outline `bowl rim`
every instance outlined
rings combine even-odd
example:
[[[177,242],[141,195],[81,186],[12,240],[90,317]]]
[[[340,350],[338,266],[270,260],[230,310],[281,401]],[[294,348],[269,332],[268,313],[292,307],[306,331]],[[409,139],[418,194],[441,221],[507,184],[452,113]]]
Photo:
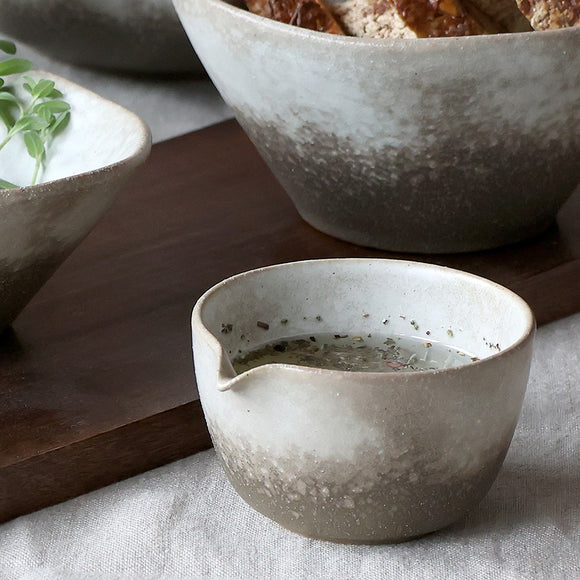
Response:
[[[202,294],[194,306],[191,315],[191,328],[193,333],[197,332],[216,355],[218,366],[217,391],[227,391],[249,375],[266,372],[273,368],[284,369],[291,372],[308,373],[316,372],[331,377],[365,377],[365,382],[380,381],[403,380],[399,377],[424,376],[433,376],[461,372],[488,364],[519,349],[534,337],[536,326],[535,316],[529,304],[515,292],[500,284],[482,276],[447,266],[422,261],[387,258],[342,258],[338,257],[301,260],[274,264],[245,271],[226,278],[211,287]],[[337,370],[283,363],[270,363],[258,366],[238,374],[234,370],[225,348],[214,333],[209,330],[202,320],[202,312],[209,297],[228,285],[244,278],[272,270],[289,268],[300,265],[314,265],[318,263],[333,264],[374,263],[407,265],[408,267],[435,270],[448,273],[455,277],[490,286],[496,290],[509,296],[516,306],[520,308],[525,318],[525,325],[519,338],[510,345],[497,352],[476,361],[472,361],[463,366],[431,370],[407,371],[403,373],[395,373]],[[228,369],[229,373],[223,373],[224,366]],[[224,358],[229,364],[224,365]]]
[[[90,98],[118,111],[134,125],[134,131],[137,138],[133,151],[114,163],[107,164],[91,170],[73,174],[35,184],[0,190],[0,199],[4,205],[35,197],[46,192],[49,193],[60,185],[65,184],[71,185],[80,180],[85,180],[104,172],[112,172],[124,166],[130,167],[139,166],[148,156],[152,146],[152,135],[149,127],[142,118],[129,109],[65,77],[40,69],[34,69],[24,74],[31,75],[38,75],[50,80],[54,80],[58,88],[67,88],[72,89],[77,93],[83,93]]]
[[[515,42],[534,42],[532,38],[547,39],[566,39],[575,35],[580,35],[580,25],[565,28],[548,30],[464,36],[425,38],[375,38],[337,35],[294,26],[252,13],[226,0],[172,0],[181,20],[181,8],[196,2],[211,5],[214,9],[222,11],[235,18],[245,20],[254,25],[269,29],[276,33],[298,38],[306,39],[316,42],[347,46],[354,46],[401,50],[408,51],[411,47],[419,53],[440,50],[456,49],[458,43],[462,46],[467,43],[477,48],[491,44],[502,43],[508,47]]]

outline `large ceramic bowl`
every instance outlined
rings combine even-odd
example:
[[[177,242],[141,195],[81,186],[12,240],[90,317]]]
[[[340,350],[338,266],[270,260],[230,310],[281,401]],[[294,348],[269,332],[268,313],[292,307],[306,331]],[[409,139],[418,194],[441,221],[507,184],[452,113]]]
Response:
[[[114,200],[119,190],[134,171],[146,158],[150,150],[150,133],[146,125],[133,113],[73,83],[45,72],[31,72],[29,76],[53,79],[71,106],[71,122],[62,134],[55,138],[48,152],[46,167],[39,184],[0,191],[0,331],[14,320],[19,313],[57,268],[88,233]],[[27,154],[21,139],[13,139],[11,143],[0,152],[0,177],[12,183],[21,184],[30,183],[34,162]],[[4,136],[5,130],[3,124],[0,128],[0,137]]]
[[[203,294],[193,310],[192,323],[195,369],[200,397],[215,448],[235,489],[251,506],[291,530],[308,536],[342,542],[397,542],[437,530],[461,518],[481,500],[496,477],[509,446],[519,415],[529,373],[535,322],[528,306],[515,294],[487,280],[447,268],[404,261],[352,259],[333,259],[290,263],[247,272],[224,281]],[[267,364],[236,374],[231,361],[239,353],[282,338],[325,334],[357,337],[357,346],[372,336],[374,341],[412,334],[424,350],[439,342],[481,359],[459,367],[407,372],[356,372],[282,364]]]
[[[175,7],[197,52],[211,78],[305,220],[322,231],[351,242],[391,250],[422,252],[456,252],[478,250],[515,242],[541,232],[552,223],[559,208],[580,182],[580,74],[580,27],[563,30],[456,38],[414,39],[368,39],[336,36],[297,28],[248,13],[221,0],[174,0]]]
[[[0,5],[0,32],[32,47],[47,55],[63,61],[85,66],[137,73],[170,74],[175,73],[202,73],[203,69],[190,44],[170,0],[1,0]]]

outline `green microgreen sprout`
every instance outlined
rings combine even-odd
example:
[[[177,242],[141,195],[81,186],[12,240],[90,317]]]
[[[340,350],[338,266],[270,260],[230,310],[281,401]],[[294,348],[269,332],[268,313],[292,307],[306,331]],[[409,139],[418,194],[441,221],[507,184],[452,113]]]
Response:
[[[6,76],[25,73],[34,67],[29,60],[14,57],[17,48],[12,42],[0,39],[0,51],[8,55],[4,60],[0,60],[0,121],[6,127],[6,135],[0,142],[0,152],[16,135],[21,135],[29,155],[35,162],[30,185],[37,184],[40,171],[45,163],[47,150],[52,140],[66,128],[70,119],[70,105],[63,99],[63,95],[55,86],[54,81],[46,79],[36,80],[29,76],[23,76],[22,87],[27,94],[26,98],[19,98],[13,86],[7,84]],[[14,188],[19,186],[0,178],[0,189]]]

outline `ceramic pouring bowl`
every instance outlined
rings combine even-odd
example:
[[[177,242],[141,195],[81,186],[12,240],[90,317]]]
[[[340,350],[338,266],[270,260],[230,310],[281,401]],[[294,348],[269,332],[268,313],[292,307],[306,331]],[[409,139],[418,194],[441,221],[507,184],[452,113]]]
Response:
[[[162,74],[204,73],[203,68],[191,46],[170,0],[1,0],[0,5],[0,32],[32,47],[44,54],[63,61],[85,66],[133,73]]]
[[[580,119],[578,103],[580,92],[580,27],[562,30],[455,38],[413,39],[373,39],[344,37],[310,31],[263,18],[220,0],[173,0],[181,21],[210,77],[255,145],[292,200],[301,216],[314,227],[341,239],[386,250],[432,253],[464,252],[485,249],[515,242],[539,233],[553,223],[556,213],[580,182]]]
[[[367,543],[398,542],[437,530],[461,518],[483,498],[499,471],[516,427],[527,383],[535,325],[528,305],[512,292],[485,279],[443,267],[405,261],[361,259],[332,259],[289,263],[251,271],[227,279],[203,294],[193,310],[192,323],[195,370],[200,397],[215,449],[234,488],[251,506],[290,530],[316,538],[340,542]],[[425,341],[441,342],[479,357],[480,361],[444,370],[387,373],[338,371],[284,364],[267,364],[236,375],[230,359],[242,350],[283,338],[319,333],[353,333],[359,335],[413,335]]]
[[[52,79],[71,106],[71,122],[64,132],[55,139],[48,150],[46,167],[39,184],[0,191],[0,331],[14,320],[24,307],[71,252],[89,232],[113,201],[117,193],[137,167],[144,162],[150,151],[150,133],[148,127],[133,113],[67,80],[45,72],[28,73],[31,77]],[[34,161],[27,155],[22,139],[15,138],[0,152],[0,177],[15,184],[29,183],[33,172]],[[6,133],[3,123],[0,129],[0,139]]]

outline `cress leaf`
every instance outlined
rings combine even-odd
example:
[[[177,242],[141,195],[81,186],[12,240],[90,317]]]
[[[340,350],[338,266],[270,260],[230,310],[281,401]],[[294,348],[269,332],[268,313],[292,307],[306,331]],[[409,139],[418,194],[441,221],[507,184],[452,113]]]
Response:
[[[37,116],[31,116],[27,115],[18,119],[13,128],[14,133],[18,132],[29,131],[39,131],[44,129],[49,125],[46,121],[42,119]]]
[[[47,95],[47,97],[53,99],[60,99],[64,96],[62,92],[55,88]]]
[[[0,50],[5,53],[7,54],[14,55],[16,52],[16,45],[12,42],[5,40],[0,39]]]
[[[26,59],[16,58],[13,58],[0,62],[0,75],[4,76],[14,74],[26,72],[32,68],[32,63]]]
[[[36,86],[36,81],[31,77],[26,75],[22,78],[24,78],[23,88],[31,95],[33,95],[34,91],[34,87]]]
[[[49,132],[54,136],[58,135],[64,131],[68,125],[70,121],[70,112],[67,111],[66,113],[62,114],[56,118],[55,122],[48,128]]]
[[[48,97],[53,90],[55,85],[54,81],[51,81],[46,79],[42,79],[37,82],[37,84],[33,87],[32,96],[38,98],[43,98]]]
[[[8,131],[15,125],[16,120],[12,114],[11,110],[13,106],[8,102],[4,101],[0,101],[0,119],[3,123]]]
[[[25,74],[19,84],[29,94],[23,98],[12,86],[8,86],[4,76],[25,73],[33,68],[32,63],[25,59],[11,57],[16,53],[16,46],[9,41],[0,38],[0,51],[11,56],[4,59],[0,58],[0,124],[6,127],[6,135],[0,141],[0,150],[17,135],[21,135],[29,154],[36,161],[31,184],[37,183],[38,174],[46,158],[46,151],[52,139],[66,128],[70,119],[70,106],[64,99],[63,93],[56,88],[54,80],[46,79],[37,80]],[[0,178],[0,189],[7,188],[20,187]]]
[[[34,112],[39,116],[39,117],[49,125],[53,122],[55,116],[51,114],[50,111],[44,108]]]
[[[5,189],[10,189],[20,187],[8,181],[7,181],[0,178],[0,190]]]
[[[28,152],[31,157],[37,160],[43,160],[45,153],[45,149],[44,144],[40,136],[35,131],[32,131],[24,133],[23,138]]]
[[[70,110],[70,105],[64,101],[59,99],[54,100],[46,101],[36,104],[33,109],[33,112],[41,115],[45,112],[48,112],[50,114],[56,114],[64,112]]]
[[[19,106],[19,102],[17,98],[11,93],[5,90],[4,91],[0,91],[0,101],[3,101],[11,103],[16,106]]]

